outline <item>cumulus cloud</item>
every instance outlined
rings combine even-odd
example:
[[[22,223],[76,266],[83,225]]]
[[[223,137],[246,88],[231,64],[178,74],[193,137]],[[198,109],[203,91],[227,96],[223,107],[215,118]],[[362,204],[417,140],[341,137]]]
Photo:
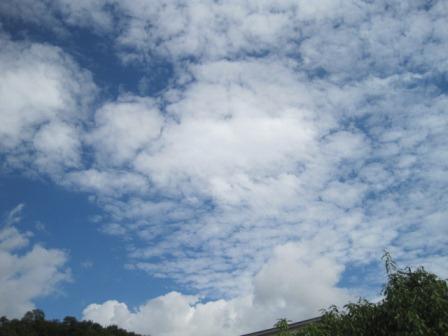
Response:
[[[269,328],[275,320],[281,316],[300,318],[309,318],[317,315],[320,308],[335,303],[344,303],[350,296],[347,291],[338,287],[337,282],[343,267],[324,257],[308,260],[300,246],[289,243],[276,249],[273,256],[251,280],[252,290],[244,295],[225,300],[214,300],[205,302],[198,297],[174,292],[152,299],[135,309],[131,309],[124,303],[112,300],[99,304],[91,304],[84,309],[83,318],[106,325],[115,324],[140,333],[164,336],[189,335],[220,335],[239,334],[263,327]]]
[[[7,221],[0,230],[0,315],[11,317],[20,317],[27,311],[34,308],[33,300],[50,294],[55,291],[58,285],[70,279],[70,275],[68,271],[65,267],[67,260],[67,256],[65,252],[55,249],[48,249],[38,244],[31,245],[30,240],[33,235],[29,232],[21,232],[11,224],[19,222],[20,211],[23,207],[19,205],[10,212],[8,218],[14,217],[18,220],[11,221]]]

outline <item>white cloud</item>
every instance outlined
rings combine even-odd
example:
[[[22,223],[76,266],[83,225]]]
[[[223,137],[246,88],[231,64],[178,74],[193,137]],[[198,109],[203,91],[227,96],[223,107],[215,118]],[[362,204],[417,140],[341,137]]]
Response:
[[[44,24],[49,26],[54,25],[59,25],[58,21],[53,17],[54,13],[51,6],[48,2],[44,1],[20,0],[22,1],[4,1],[0,3],[0,12],[2,16],[11,17],[9,18],[19,19],[27,22]]]
[[[363,198],[363,194],[365,191],[366,187],[361,184],[355,185],[347,183],[343,183],[335,181],[333,181],[328,185],[326,186],[322,194],[323,200],[332,203],[336,204],[338,206],[349,209],[359,205]]]
[[[66,253],[60,250],[54,249],[48,249],[38,244],[30,246],[30,241],[31,233],[27,232],[21,232],[13,226],[9,225],[5,225],[0,230],[0,315],[11,317],[20,317],[27,311],[34,308],[33,299],[51,294],[61,282],[64,282],[70,279],[69,273],[64,267],[66,263],[67,259]],[[17,213],[17,207],[9,213]]]
[[[242,3],[165,1],[154,4],[141,1],[113,3],[117,30],[111,29],[104,1],[85,1],[63,7],[68,24],[93,25],[111,33],[121,57],[146,68],[149,55],[161,56],[173,63],[174,79],[157,99],[124,95],[99,107],[93,122],[80,137],[93,153],[94,163],[62,176],[61,184],[94,192],[105,211],[103,231],[128,238],[129,267],[149,271],[153,276],[169,277],[201,295],[205,294],[226,299],[204,303],[175,292],[156,299],[134,311],[115,301],[88,308],[85,314],[105,324],[115,322],[141,331],[148,327],[141,322],[159,309],[180,319],[160,322],[160,334],[172,335],[184,331],[195,334],[199,324],[212,322],[222,330],[236,330],[239,319],[254,321],[253,330],[276,319],[284,309],[295,320],[316,308],[307,295],[311,292],[327,293],[331,304],[346,297],[336,286],[345,265],[376,262],[386,246],[400,261],[433,264],[439,271],[446,262],[446,206],[448,127],[445,72],[448,68],[446,21],[448,7],[441,1],[428,4],[423,2],[297,1],[292,2],[250,1]],[[6,121],[0,129],[3,148],[17,150],[20,143],[30,142],[53,163],[56,153],[64,152],[70,167],[76,167],[80,141],[62,141],[56,146],[45,146],[45,130],[52,125],[67,125],[61,139],[77,138],[63,135],[78,131],[79,118],[61,110],[86,92],[61,90],[60,68],[47,60],[67,60],[58,49],[40,45],[19,44],[6,39],[7,48],[1,52],[6,86],[0,86],[3,100],[20,92],[23,99],[8,100],[2,115]],[[294,270],[280,285],[271,276],[284,267]],[[279,255],[298,252],[302,259],[272,257],[272,249]],[[49,163],[37,161],[41,169],[56,171]],[[35,78],[36,86],[24,78]]]
[[[146,178],[138,174],[126,171],[105,170],[89,169],[87,170],[83,170],[71,172],[66,174],[64,182],[65,185],[100,194],[113,194],[117,196],[133,192],[139,194],[145,192],[149,186]]]
[[[124,202],[109,197],[101,202],[112,218],[111,232],[138,240],[138,244],[130,244],[130,267],[144,270],[155,276],[168,277],[200,293],[220,297],[239,297],[250,290],[249,278],[263,267],[275,247],[290,241],[306,244],[309,257],[324,256],[332,258],[342,265],[377,261],[384,248],[397,248],[396,255],[402,257],[405,250],[415,249],[417,255],[428,252],[416,242],[406,246],[399,237],[408,237],[407,231],[416,231],[414,242],[428,232],[427,217],[442,207],[444,195],[422,192],[439,177],[445,163],[432,159],[429,153],[442,148],[445,141],[438,126],[444,123],[442,97],[436,99],[424,89],[408,91],[407,84],[419,79],[410,75],[395,75],[384,79],[371,77],[341,87],[324,79],[311,80],[297,70],[297,64],[283,59],[266,58],[241,61],[206,62],[183,68],[184,74],[194,80],[181,88],[168,91],[164,97],[167,103],[160,135],[141,147],[137,154],[134,148],[124,146],[121,164],[129,167],[128,175],[137,173],[150,181],[150,188]],[[433,252],[439,250],[447,240],[443,235],[429,240]],[[141,190],[123,182],[120,188],[102,188],[108,196],[127,186]],[[118,132],[114,141],[126,143],[126,132]],[[424,205],[417,210],[411,206],[424,199]],[[423,126],[420,116],[423,112],[427,117]],[[138,128],[144,131],[148,125],[141,123]],[[413,195],[419,190],[423,193],[417,198]],[[393,120],[394,129],[385,120]],[[141,247],[141,240],[149,246]]]
[[[249,180],[269,176],[281,170],[286,174],[293,169],[296,162],[307,159],[316,135],[316,128],[311,119],[311,113],[308,109],[307,91],[293,76],[288,67],[271,62],[254,61],[250,62],[224,62],[212,63],[194,67],[192,71],[197,81],[181,93],[183,98],[172,103],[167,109],[174,120],[166,124],[157,145],[141,153],[134,163],[138,170],[151,176],[160,185],[183,191],[182,180],[187,179],[203,188],[205,192],[220,193],[220,188],[233,188],[228,184],[230,179],[243,179],[250,175]],[[229,193],[224,190],[222,194],[237,196],[238,192]]]
[[[88,73],[81,70],[61,49],[44,44],[12,41],[7,36],[0,36],[2,47],[0,54],[0,71],[2,78],[0,85],[0,99],[2,103],[0,110],[0,151],[5,154],[7,165],[20,166],[34,161],[41,171],[54,174],[64,167],[73,167],[79,165],[80,157],[80,150],[79,129],[84,118],[86,104],[93,99],[95,88]]]
[[[23,203],[21,203],[19,204],[7,214],[5,221],[5,226],[10,226],[15,224],[21,221],[21,215],[22,211],[25,206],[25,204]]]
[[[215,62],[192,66],[191,73],[196,80],[180,93],[169,92],[172,102],[166,107],[167,117],[160,136],[134,158],[132,149],[128,165],[150,180],[158,195],[175,197],[176,202],[152,201],[137,198],[127,202],[113,202],[110,207],[116,227],[121,220],[136,235],[150,244],[149,249],[141,248],[132,252],[134,266],[158,275],[174,277],[178,281],[208,293],[234,295],[247,289],[246,283],[238,281],[241,277],[257,272],[269,256],[271,249],[290,240],[312,239],[325,223],[341,221],[348,216],[345,209],[355,209],[361,203],[367,187],[359,182],[344,183],[335,181],[344,173],[338,166],[343,162],[360,162],[371,150],[370,144],[360,132],[349,130],[332,131],[337,125],[332,115],[321,112],[313,98],[320,94],[313,87],[303,85],[290,65],[271,61],[253,60],[242,62]],[[351,245],[345,236],[347,232],[345,228],[334,229],[334,237],[346,248]],[[163,268],[155,263],[148,263],[145,258],[172,256],[163,262]],[[208,200],[213,204],[213,210],[206,208]]]
[[[95,321],[104,325],[116,324],[120,326],[140,333],[163,336],[190,335],[229,335],[252,331],[257,328],[271,327],[277,318],[284,317],[302,319],[316,316],[320,308],[328,306],[333,303],[343,303],[351,297],[346,290],[337,287],[338,279],[343,268],[330,259],[321,257],[309,261],[302,247],[292,244],[288,244],[276,249],[274,255],[251,280],[253,288],[250,293],[230,299],[203,302],[200,298],[173,292],[150,300],[133,311],[124,303],[112,300],[99,304],[91,304],[84,309],[82,318]]]
[[[33,143],[37,152],[36,164],[44,171],[55,172],[60,167],[72,168],[73,167],[79,167],[81,162],[81,145],[79,131],[69,124],[61,122],[51,122],[43,126],[42,126],[36,134]]]
[[[88,141],[96,150],[97,155],[99,156],[98,160],[107,164],[115,163],[118,165],[131,161],[138,152],[149,145],[160,135],[163,119],[154,100],[147,98],[141,98],[133,96],[124,96],[118,98],[117,102],[106,104],[97,111],[95,117],[95,127],[88,137]]]
[[[281,1],[283,2],[261,1],[229,2],[225,3],[210,1],[192,2],[180,0],[181,1],[161,1],[154,5],[141,1],[120,4],[120,9],[127,14],[123,24],[124,28],[120,32],[118,43],[127,51],[123,52],[123,59],[138,59],[149,51],[176,58],[197,57],[202,59],[215,60],[225,58],[243,58],[248,54],[270,54],[297,53],[297,42],[309,38],[316,28],[324,26],[330,28],[344,20],[350,25],[358,24],[367,18],[366,12],[376,12],[375,6],[355,1],[318,1],[311,4],[307,1]],[[333,44],[347,44],[347,40],[337,39]],[[313,54],[306,57],[317,56],[318,50]],[[339,58],[336,63],[345,61]]]
[[[0,4],[0,15],[17,20],[18,19],[41,27],[43,26],[62,36],[69,36],[69,29],[64,25],[67,24],[74,26],[86,26],[94,29],[98,32],[109,31],[112,27],[113,18],[110,11],[107,10],[107,6],[112,4],[114,1],[104,0],[81,0],[76,2],[65,0],[59,0],[53,1],[41,0],[37,1],[31,0],[21,0],[17,1],[5,1]]]
[[[80,0],[75,2],[68,0],[58,0],[52,4],[54,9],[55,8],[66,23],[73,26],[84,26],[96,28],[99,33],[112,29],[113,25],[113,18],[110,6],[114,4],[114,1],[104,0]]]

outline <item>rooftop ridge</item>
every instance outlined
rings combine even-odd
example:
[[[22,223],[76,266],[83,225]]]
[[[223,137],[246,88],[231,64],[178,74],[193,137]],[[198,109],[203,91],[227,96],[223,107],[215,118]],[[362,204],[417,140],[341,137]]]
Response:
[[[320,321],[321,317],[320,316],[301,321],[288,324],[289,328],[292,329],[298,329],[315,322]],[[273,327],[275,328],[271,328],[251,333],[240,335],[243,336],[263,336],[274,335],[279,332],[279,328]]]

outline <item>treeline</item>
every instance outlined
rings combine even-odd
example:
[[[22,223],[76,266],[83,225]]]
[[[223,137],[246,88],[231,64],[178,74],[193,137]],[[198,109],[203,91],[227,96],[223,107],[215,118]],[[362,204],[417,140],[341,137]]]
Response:
[[[127,331],[116,326],[103,327],[97,323],[90,321],[78,321],[75,317],[67,316],[62,321],[56,320],[49,321],[45,319],[45,315],[42,310],[36,309],[26,313],[22,319],[9,319],[5,317],[0,317],[0,336],[142,336],[135,333]]]

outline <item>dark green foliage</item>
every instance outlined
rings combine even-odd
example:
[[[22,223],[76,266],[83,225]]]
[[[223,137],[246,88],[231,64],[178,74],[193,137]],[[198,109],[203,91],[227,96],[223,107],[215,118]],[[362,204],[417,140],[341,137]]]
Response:
[[[283,335],[310,336],[355,336],[359,335],[370,336],[394,335],[399,336],[425,336],[448,335],[448,288],[447,281],[440,279],[435,275],[426,271],[421,267],[414,270],[410,268],[398,269],[388,253],[385,253],[385,262],[388,281],[383,290],[384,299],[378,303],[371,303],[365,300],[360,300],[356,303],[347,304],[341,311],[335,305],[325,311],[320,321],[294,333],[283,330]]]
[[[292,334],[288,331],[288,325],[291,321],[286,320],[288,319],[279,319],[275,325],[276,328],[280,330],[279,331],[278,336],[288,336]]]
[[[15,319],[9,320],[5,317],[0,317],[0,336],[140,336],[132,332],[128,332],[115,326],[111,326],[104,328],[98,324],[91,321],[79,321],[74,317],[66,316],[61,323],[57,320],[49,321],[45,320],[45,315],[43,311],[36,309],[25,314],[21,320]]]
[[[43,311],[39,309],[35,309],[26,313],[25,314],[22,319],[23,322],[30,322],[41,321],[45,320],[45,315]]]

